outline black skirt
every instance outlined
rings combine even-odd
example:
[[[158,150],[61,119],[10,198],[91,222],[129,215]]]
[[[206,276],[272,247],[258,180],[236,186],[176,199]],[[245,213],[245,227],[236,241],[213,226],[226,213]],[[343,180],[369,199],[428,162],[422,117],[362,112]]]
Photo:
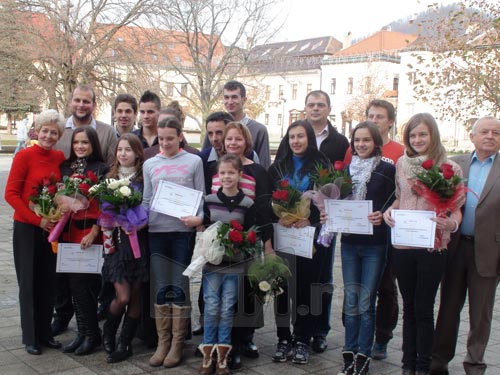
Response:
[[[149,280],[149,257],[147,231],[143,229],[137,233],[141,253],[141,257],[137,259],[134,258],[128,235],[120,228],[115,228],[113,232],[113,238],[115,249],[114,253],[105,255],[102,271],[103,278],[108,282],[114,283],[116,282],[120,283],[124,281],[129,283],[146,282]]]

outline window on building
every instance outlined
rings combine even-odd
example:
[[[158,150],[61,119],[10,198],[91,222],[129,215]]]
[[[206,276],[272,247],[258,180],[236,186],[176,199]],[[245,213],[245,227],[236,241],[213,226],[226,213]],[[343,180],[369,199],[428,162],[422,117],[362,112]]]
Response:
[[[182,83],[181,86],[181,95],[183,96],[187,96],[188,94],[188,84],[186,83]]]
[[[408,75],[408,79],[410,84],[415,84],[416,80],[416,72],[409,72]]]
[[[306,92],[307,94],[311,92],[312,90],[312,84],[308,83],[310,84],[307,84],[306,88]]]
[[[336,78],[332,78],[331,81],[331,83],[330,94],[334,95],[336,92]]]
[[[283,85],[279,85],[278,88],[278,98],[280,101],[283,97],[284,96]]]
[[[269,125],[269,115],[270,114],[266,113],[264,119],[264,123],[265,125]]]
[[[297,99],[297,95],[298,85],[296,84],[292,84],[292,100],[296,100]]]
[[[292,112],[290,115],[290,119],[292,123],[301,119],[300,117],[300,113],[298,112]]]
[[[166,88],[166,92],[167,96],[172,97],[174,94],[174,84],[172,83],[167,83]]]
[[[393,78],[393,90],[396,91],[398,90],[399,82],[399,76],[398,78],[397,76]]]
[[[265,88],[265,99],[266,101],[270,100],[271,88],[271,86],[270,85],[266,85]]]
[[[352,94],[353,90],[353,78],[351,77],[348,78],[347,90],[347,94]]]
[[[370,77],[366,77],[365,80],[364,85],[364,89],[365,93],[371,93],[372,89],[372,78]]]
[[[277,119],[277,125],[281,127],[283,123],[283,121],[282,114],[278,114]]]

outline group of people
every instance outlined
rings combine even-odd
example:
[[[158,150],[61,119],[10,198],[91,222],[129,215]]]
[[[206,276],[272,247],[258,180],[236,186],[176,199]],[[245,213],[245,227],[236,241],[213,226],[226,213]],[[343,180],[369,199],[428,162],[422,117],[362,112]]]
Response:
[[[500,121],[492,117],[481,118],[473,125],[470,136],[476,151],[449,160],[442,145],[436,120],[429,114],[416,114],[404,125],[402,146],[388,136],[395,123],[395,108],[385,100],[374,100],[367,105],[366,120],[353,129],[350,142],[329,123],[331,107],[329,95],[319,90],[309,92],[305,99],[305,119],[294,122],[288,128],[272,164],[266,127],[245,115],[246,90],[240,82],[230,81],[224,87],[224,112],[214,112],[205,121],[207,138],[201,152],[189,146],[183,134],[184,115],[177,102],[162,109],[159,96],[147,90],[138,102],[129,94],[119,94],[114,103],[115,128],[95,120],[92,115],[97,100],[90,86],[77,86],[70,101],[72,116],[65,121],[55,110],[46,110],[36,117],[37,144],[16,153],[6,186],[5,199],[14,209],[13,249],[19,288],[23,342],[29,354],[41,354],[41,346],[56,348],[63,346],[53,338],[66,328],[74,310],[78,331],[76,338],[62,349],[80,355],[90,354],[102,343],[110,363],[122,361],[132,355],[132,341],[136,334],[157,349],[148,362],[152,366],[174,367],[181,363],[185,339],[190,336],[192,307],[189,279],[183,275],[192,258],[196,234],[217,220],[226,223],[236,221],[246,230],[256,225],[264,254],[285,258],[292,275],[274,302],[277,343],[272,361],[308,364],[311,350],[319,353],[327,350],[333,288],[333,266],[336,237],[329,246],[315,243],[312,259],[274,250],[273,222],[291,228],[316,227],[316,237],[328,214],[311,204],[310,216],[289,223],[274,215],[270,196],[283,180],[301,192],[314,189],[313,175],[319,166],[326,168],[344,160],[353,183],[352,200],[372,200],[373,211],[367,218],[374,227],[373,235],[339,234],[344,292],[343,322],[345,329],[343,364],[338,375],[368,374],[371,359],[386,359],[387,345],[398,320],[398,284],[403,301],[402,375],[447,374],[449,361],[454,357],[461,311],[468,292],[470,304],[470,330],[464,367],[467,374],[482,374],[487,369],[483,359],[491,328],[494,299],[500,271],[494,213],[500,204],[500,171],[496,157],[500,147]],[[86,209],[73,213],[58,242],[80,244],[82,249],[103,242],[102,230],[111,230],[115,251],[105,255],[102,276],[94,274],[56,274],[55,255],[46,237],[56,223],[32,212],[29,202],[33,187],[50,176],[56,180],[90,171],[98,178],[126,179],[143,194],[142,205],[148,214],[148,224],[137,232],[142,256],[134,257],[126,228],[107,228],[99,220],[99,204],[93,199]],[[203,338],[198,350],[203,357],[199,374],[224,374],[241,366],[241,354],[254,359],[260,354],[253,340],[254,330],[264,325],[262,307],[254,294],[245,270],[249,260],[225,256],[219,265],[207,263],[203,268],[199,303]],[[432,248],[391,246],[390,227],[395,226],[392,210],[434,210],[431,204],[411,187],[425,160],[448,165],[469,185],[466,193],[447,213],[434,218],[439,237]],[[204,193],[203,202],[194,216],[175,218],[150,209],[160,181],[169,181]],[[99,294],[107,315],[101,335],[98,324]],[[434,323],[435,297],[441,284],[441,301],[436,327]],[[132,130],[139,112],[142,127]]]

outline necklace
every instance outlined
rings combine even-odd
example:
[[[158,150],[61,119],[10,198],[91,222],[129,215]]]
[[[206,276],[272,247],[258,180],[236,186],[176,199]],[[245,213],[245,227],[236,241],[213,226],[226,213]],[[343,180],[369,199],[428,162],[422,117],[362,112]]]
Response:
[[[129,167],[124,167],[120,166],[118,172],[118,177],[121,179],[127,179],[132,180],[136,173],[137,172],[135,166]]]

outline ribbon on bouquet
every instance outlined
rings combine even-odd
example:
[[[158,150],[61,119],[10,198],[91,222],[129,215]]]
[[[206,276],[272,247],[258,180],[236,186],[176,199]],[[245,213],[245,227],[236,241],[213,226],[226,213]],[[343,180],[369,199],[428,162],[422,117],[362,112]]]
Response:
[[[141,204],[134,207],[121,208],[118,213],[115,206],[107,202],[102,202],[101,210],[101,214],[98,220],[98,224],[105,229],[103,230],[104,244],[104,250],[106,254],[111,254],[115,250],[112,238],[112,232],[109,228],[117,227],[121,227],[128,235],[134,258],[137,259],[141,257],[140,248],[137,233],[137,228],[147,224],[148,218],[147,213]],[[111,233],[106,234],[107,230]],[[109,239],[108,243],[105,242]]]
[[[57,242],[72,214],[84,209],[87,209],[89,205],[88,199],[82,195],[78,194],[72,196],[60,195],[56,195],[55,202],[59,210],[66,211],[66,213],[59,219],[57,223],[51,231],[48,236],[48,241],[52,243],[53,242]]]

